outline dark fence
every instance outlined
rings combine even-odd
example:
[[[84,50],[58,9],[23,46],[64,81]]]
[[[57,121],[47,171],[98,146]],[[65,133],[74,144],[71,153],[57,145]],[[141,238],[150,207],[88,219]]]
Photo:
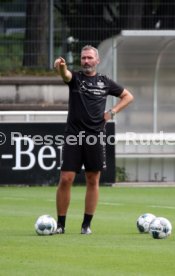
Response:
[[[46,70],[52,69],[53,61],[57,55],[61,55],[65,56],[69,64],[75,67],[78,65],[78,55],[81,47],[86,44],[92,44],[97,47],[101,41],[118,34],[123,30],[175,30],[175,4],[174,0],[168,1],[161,0],[157,1],[109,1],[91,1],[41,0],[0,0],[0,72],[17,71],[24,71],[29,69]]]

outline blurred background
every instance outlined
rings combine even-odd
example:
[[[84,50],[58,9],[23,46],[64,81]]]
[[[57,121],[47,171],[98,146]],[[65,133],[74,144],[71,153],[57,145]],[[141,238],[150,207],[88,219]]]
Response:
[[[90,44],[99,49],[101,60],[98,70],[127,88],[133,93],[135,100],[126,110],[117,115],[115,119],[116,131],[116,180],[126,182],[138,181],[175,182],[175,122],[174,118],[175,86],[175,2],[158,0],[122,1],[47,0],[0,0],[0,122],[21,122],[66,121],[67,112],[68,94],[67,88],[53,69],[54,60],[61,55],[66,59],[70,69],[78,70],[80,51],[83,45]],[[115,104],[116,99],[108,97],[107,108]]]

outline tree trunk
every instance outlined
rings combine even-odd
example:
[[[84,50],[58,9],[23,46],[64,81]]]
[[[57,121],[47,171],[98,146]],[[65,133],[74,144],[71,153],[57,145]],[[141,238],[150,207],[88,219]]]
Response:
[[[26,28],[24,45],[23,66],[30,67],[30,68],[34,67],[43,68],[47,68],[48,66],[48,34],[49,10],[48,0],[34,0],[36,1],[27,0],[26,15]]]
[[[142,28],[142,22],[143,14],[144,10],[145,0],[130,0],[132,1],[128,1],[127,6],[127,13],[126,18],[127,23],[126,24],[126,28],[132,30],[141,30]]]

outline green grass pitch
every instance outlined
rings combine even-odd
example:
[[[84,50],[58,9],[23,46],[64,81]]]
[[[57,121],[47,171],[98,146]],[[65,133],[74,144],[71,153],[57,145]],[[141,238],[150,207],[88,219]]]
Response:
[[[100,192],[99,203],[92,224],[93,235],[80,235],[80,228],[83,216],[85,187],[74,186],[72,189],[72,197],[67,218],[66,229],[66,235],[39,236],[35,233],[34,224],[38,216],[45,214],[49,214],[56,218],[55,203],[55,195],[56,187],[0,187],[0,275],[5,276],[52,276],[56,275],[63,276],[126,276],[159,276],[175,276],[175,188],[157,188],[100,187]],[[166,239],[162,240],[154,240],[150,234],[139,234],[136,227],[136,220],[140,214],[150,212],[158,216],[163,216],[167,218],[171,221],[173,228],[172,235]]]

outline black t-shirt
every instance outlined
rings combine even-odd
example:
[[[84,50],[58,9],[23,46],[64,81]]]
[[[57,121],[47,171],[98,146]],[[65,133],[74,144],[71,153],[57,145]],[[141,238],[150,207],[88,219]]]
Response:
[[[108,95],[112,95],[118,97],[120,96],[124,89],[123,87],[117,84],[106,76],[98,73],[94,76],[87,76],[83,74],[80,70],[79,72],[72,72],[72,77],[71,82],[67,83],[69,87],[69,110],[68,114],[66,132],[72,133],[76,133],[82,131],[97,133],[103,131],[105,123],[104,117],[104,113],[106,104],[106,100]]]

